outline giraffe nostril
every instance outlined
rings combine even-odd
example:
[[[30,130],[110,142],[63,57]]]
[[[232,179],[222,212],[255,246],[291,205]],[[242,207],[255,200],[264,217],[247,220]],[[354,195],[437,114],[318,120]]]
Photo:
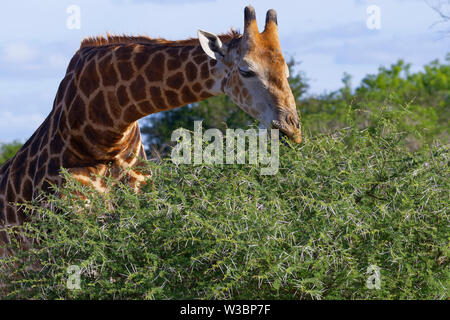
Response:
[[[288,114],[286,117],[286,123],[292,126],[293,126],[297,127],[298,121],[297,122],[295,118],[292,114]]]

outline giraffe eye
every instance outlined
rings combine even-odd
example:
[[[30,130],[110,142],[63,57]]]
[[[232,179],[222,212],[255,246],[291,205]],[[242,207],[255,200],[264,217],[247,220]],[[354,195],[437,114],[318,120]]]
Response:
[[[239,72],[243,77],[248,78],[255,76],[257,74],[253,71],[249,70],[244,70],[240,68],[239,67]]]

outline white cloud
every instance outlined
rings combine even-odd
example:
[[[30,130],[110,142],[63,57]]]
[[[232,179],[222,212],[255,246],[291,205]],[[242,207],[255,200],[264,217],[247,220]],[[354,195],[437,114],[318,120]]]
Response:
[[[36,50],[30,46],[25,43],[19,43],[11,43],[5,46],[4,51],[3,58],[6,62],[17,63],[27,63],[32,61],[36,56]]]
[[[0,112],[0,141],[11,141],[17,139],[22,141],[26,141],[34,132],[40,125],[44,119],[44,115],[35,113],[32,114],[14,113],[7,111],[5,112]]]
[[[51,55],[50,53],[49,62],[50,66],[54,68],[65,69],[67,66],[69,62],[69,58],[66,56],[60,53],[52,53]]]

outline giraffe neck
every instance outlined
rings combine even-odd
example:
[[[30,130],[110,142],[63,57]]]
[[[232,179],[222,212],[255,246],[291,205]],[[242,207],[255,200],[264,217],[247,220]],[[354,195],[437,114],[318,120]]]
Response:
[[[150,114],[179,107],[191,103],[200,101],[215,95],[222,94],[222,81],[224,77],[224,66],[206,55],[200,45],[188,45],[190,46],[171,47],[167,47],[152,54],[146,65],[141,68],[137,72],[136,82],[132,82],[131,93],[141,93],[138,82],[145,81],[145,85],[147,96],[142,100],[150,102],[151,107],[141,110],[144,116]],[[134,49],[134,61],[138,61],[139,55],[143,54],[149,49],[144,46],[136,46]],[[143,98],[143,95],[138,98]]]
[[[22,224],[27,218],[15,203],[21,203],[31,200],[38,190],[48,190],[51,184],[61,185],[60,167],[69,169],[72,174],[82,177],[82,181],[91,180],[91,173],[105,175],[105,163],[113,163],[115,168],[134,167],[138,162],[136,156],[145,157],[137,120],[150,114],[171,109],[202,100],[222,93],[226,78],[225,66],[208,57],[197,43],[192,44],[188,41],[177,44],[166,45],[157,42],[139,43],[108,44],[96,46],[82,46],[71,60],[64,78],[59,86],[52,110],[44,122],[13,158],[0,167],[0,245],[9,242],[9,237],[3,229],[4,226]],[[129,181],[143,181],[137,172],[133,174]],[[0,258],[6,254],[6,250],[0,248]]]
[[[2,229],[5,225],[22,224],[25,219],[23,214],[14,203],[30,201],[37,190],[46,190],[52,183],[61,184],[60,168],[66,168],[88,177],[90,169],[101,167],[105,164],[113,162],[116,166],[123,167],[136,164],[136,155],[145,157],[137,120],[150,114],[171,109],[202,100],[222,93],[226,77],[225,66],[210,58],[204,53],[199,44],[177,45],[170,45],[146,43],[128,43],[86,47],[81,47],[71,60],[65,76],[59,87],[52,110],[44,122],[13,158],[0,167],[0,244],[9,242],[7,235]],[[5,254],[4,250],[0,250],[0,257]]]
[[[79,52],[82,65],[73,69],[74,78],[66,92],[74,98],[65,103],[68,110],[71,139],[82,145],[92,145],[91,152],[87,157],[113,157],[123,149],[123,143],[131,139],[130,133],[134,134],[137,127],[137,120],[151,114],[175,108],[205,99],[222,93],[225,66],[208,57],[199,45],[169,46],[141,43],[142,44],[130,43],[96,47],[82,47]],[[71,86],[78,88],[78,94],[71,94]],[[87,118],[81,121],[83,114]]]

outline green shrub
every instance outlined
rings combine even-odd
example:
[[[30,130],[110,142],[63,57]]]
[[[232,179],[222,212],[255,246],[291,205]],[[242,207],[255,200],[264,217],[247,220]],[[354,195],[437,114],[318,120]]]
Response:
[[[435,138],[449,143],[450,111],[450,54],[445,61],[443,64],[436,60],[424,66],[424,71],[410,73],[410,65],[400,60],[388,68],[380,67],[377,74],[367,75],[352,93],[350,84],[351,78],[348,74],[344,75],[343,80],[344,86],[340,90],[327,94],[305,98],[298,102],[302,117],[302,124],[310,135],[335,132],[334,131],[352,125],[347,120],[347,106],[359,111],[359,117],[354,118],[354,125],[363,128],[371,126],[367,114],[375,112],[379,109],[380,105],[384,105],[393,110],[403,110],[407,104],[409,113],[404,113],[404,118],[397,118],[399,130],[406,130],[410,132],[421,131],[421,137],[410,135],[405,143],[409,150],[419,150],[423,144],[431,144]]]
[[[405,145],[409,135],[422,136],[420,131],[406,131],[400,124],[411,112],[411,108],[380,108],[376,111],[359,111],[347,106],[344,118],[351,126],[332,133],[307,137],[301,146],[280,146],[280,169],[276,176],[262,176],[256,165],[175,165],[167,160],[160,164],[148,163],[152,176],[140,194],[134,193],[127,185],[117,184],[110,193],[102,195],[76,183],[66,175],[67,186],[57,189],[59,196],[49,195],[47,207],[35,203],[27,206],[35,211],[38,222],[24,227],[30,236],[39,239],[39,244],[32,249],[0,262],[5,271],[0,272],[1,281],[7,284],[8,298],[63,299],[377,299],[448,299],[449,269],[448,213],[449,201],[449,149],[436,142],[431,146],[425,143],[419,152],[409,152]],[[69,290],[66,285],[68,277],[67,268],[73,264],[81,267],[81,290]],[[367,267],[377,265],[382,273],[380,290],[367,288]],[[359,128],[355,122],[362,112],[367,119],[367,127]],[[40,260],[40,266],[30,270],[29,264]],[[74,193],[82,193],[88,201],[82,199]]]
[[[0,144],[0,166],[4,163],[9,159],[13,157],[22,146],[22,143],[21,143],[17,141],[12,141],[14,142]]]

